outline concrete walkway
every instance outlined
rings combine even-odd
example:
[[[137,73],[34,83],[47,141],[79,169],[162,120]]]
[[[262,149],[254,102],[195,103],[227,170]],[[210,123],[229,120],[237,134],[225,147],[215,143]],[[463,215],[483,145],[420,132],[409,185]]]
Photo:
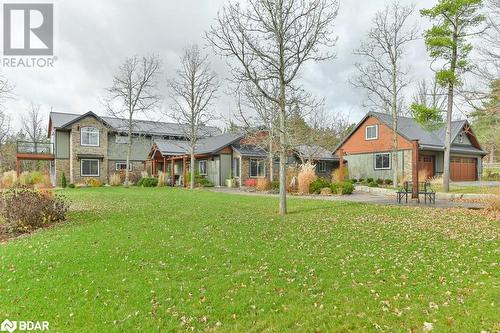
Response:
[[[436,204],[424,204],[423,200],[419,203],[415,200],[411,200],[407,203],[398,204],[395,197],[377,193],[370,193],[355,191],[352,195],[334,196],[307,195],[305,196],[295,196],[289,195],[288,198],[297,198],[311,200],[338,201],[366,203],[388,206],[386,205],[397,206],[407,206],[427,208],[457,208],[480,209],[485,206],[480,202],[474,202],[452,201],[445,199],[436,199]],[[264,192],[252,192],[239,189],[223,187],[218,187],[208,189],[213,192],[233,194],[238,195],[257,196],[278,197],[278,195]]]

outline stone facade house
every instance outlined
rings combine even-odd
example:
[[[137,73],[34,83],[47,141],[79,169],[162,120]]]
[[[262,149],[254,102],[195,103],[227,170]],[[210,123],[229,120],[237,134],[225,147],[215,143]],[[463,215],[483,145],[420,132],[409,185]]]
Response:
[[[65,113],[51,112],[49,117],[48,136],[51,142],[54,158],[51,162],[51,180],[54,185],[59,185],[63,171],[69,183],[83,183],[86,179],[93,178],[97,179],[106,184],[112,174],[126,169],[127,144],[128,140],[127,131],[127,120],[113,117],[101,117],[92,112],[88,112],[82,115]],[[130,170],[135,173],[139,173],[144,169],[150,147],[154,140],[163,139],[185,140],[183,128],[179,124],[139,120],[135,122],[132,138],[132,149]],[[205,127],[202,135],[209,136],[219,134],[219,130],[214,127]]]

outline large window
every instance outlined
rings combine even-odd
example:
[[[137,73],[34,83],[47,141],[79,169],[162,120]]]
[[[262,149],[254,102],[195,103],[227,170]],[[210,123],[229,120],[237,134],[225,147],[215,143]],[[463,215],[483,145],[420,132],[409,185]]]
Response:
[[[391,167],[391,154],[389,153],[378,153],[374,155],[375,159],[375,169],[377,170],[386,169],[390,169]]]
[[[127,163],[125,161],[115,162],[115,170],[118,171],[122,171],[127,169]],[[129,171],[132,171],[132,163],[129,163]]]
[[[82,127],[80,133],[81,131],[81,145],[84,146],[99,146],[99,131],[97,128],[93,127]]]
[[[378,125],[369,125],[371,126],[366,126],[365,139],[368,140],[374,140],[378,138]]]
[[[318,161],[317,165],[318,167],[318,172],[322,173],[326,173],[327,169],[326,162],[324,161]]]
[[[250,162],[250,177],[265,177],[265,160],[261,159],[251,159]]]
[[[233,169],[232,174],[233,172],[233,177],[240,177],[240,158],[236,157],[238,158],[233,158],[233,162],[232,167]]]
[[[199,163],[199,174],[202,175],[207,175],[207,161],[205,160],[200,160]]]
[[[99,175],[99,169],[100,161],[96,159],[82,159],[81,162],[81,176],[93,176],[98,177]]]

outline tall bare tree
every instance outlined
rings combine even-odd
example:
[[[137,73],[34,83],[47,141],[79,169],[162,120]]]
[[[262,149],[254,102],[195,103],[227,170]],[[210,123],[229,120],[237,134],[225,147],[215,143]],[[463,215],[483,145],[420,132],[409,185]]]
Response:
[[[114,76],[112,86],[107,89],[107,98],[105,101],[105,105],[109,114],[115,117],[126,118],[126,127],[128,136],[125,181],[125,186],[129,186],[129,174],[132,145],[132,135],[136,126],[136,116],[140,114],[147,115],[159,105],[161,98],[158,92],[158,81],[161,70],[161,63],[158,57],[154,55],[142,56],[144,57],[134,56],[126,59]]]
[[[279,214],[286,215],[286,157],[288,145],[287,138],[287,110],[290,100],[298,86],[297,79],[303,65],[309,61],[318,61],[333,58],[333,53],[323,50],[323,47],[334,47],[336,40],[332,35],[333,24],[337,14],[338,1],[325,0],[249,0],[242,5],[229,2],[218,15],[217,22],[207,34],[207,38],[218,53],[235,61],[230,64],[233,76],[236,81],[250,81],[260,94],[277,106],[278,121],[280,169],[279,173],[280,187]]]
[[[363,58],[365,62],[355,64],[359,75],[351,82],[355,86],[366,90],[370,107],[383,110],[392,115],[393,138],[392,153],[393,184],[398,184],[398,115],[401,115],[403,104],[403,89],[409,84],[408,69],[403,62],[405,50],[409,43],[418,38],[418,26],[408,24],[414,10],[414,6],[403,6],[396,1],[375,14],[372,27],[368,33],[366,40],[362,42],[360,47],[353,52]]]
[[[441,111],[444,111],[446,104],[446,93],[445,89],[438,84],[435,78],[429,82],[425,79],[422,79],[418,84],[415,92],[412,98],[412,103],[417,104],[423,105],[429,108],[435,108]]]
[[[181,66],[177,73],[177,78],[173,79],[169,81],[170,95],[173,102],[172,110],[167,115],[176,120],[184,130],[184,133],[189,140],[191,173],[190,188],[193,189],[195,185],[194,169],[195,163],[195,149],[203,129],[207,123],[215,118],[215,114],[211,108],[212,104],[216,97],[216,93],[219,87],[215,72],[210,69],[210,64],[206,56],[202,54],[199,46],[195,44],[185,49],[181,59]]]
[[[41,105],[31,102],[30,107],[26,115],[21,116],[22,124],[22,131],[31,142],[35,143],[40,142],[44,142],[46,137],[45,133],[46,129],[45,124],[45,118],[41,110]]]

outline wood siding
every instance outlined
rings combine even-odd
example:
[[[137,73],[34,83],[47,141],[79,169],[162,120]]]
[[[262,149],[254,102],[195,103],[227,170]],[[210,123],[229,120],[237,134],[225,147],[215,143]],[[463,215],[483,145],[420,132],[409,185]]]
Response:
[[[349,138],[344,143],[340,148],[344,150],[345,154],[354,154],[374,152],[383,152],[392,150],[393,136],[393,130],[373,116],[367,118]],[[365,137],[366,126],[370,125],[378,125],[378,138],[373,140],[366,140]],[[402,136],[398,134],[398,149],[401,150],[412,149],[412,143]]]

